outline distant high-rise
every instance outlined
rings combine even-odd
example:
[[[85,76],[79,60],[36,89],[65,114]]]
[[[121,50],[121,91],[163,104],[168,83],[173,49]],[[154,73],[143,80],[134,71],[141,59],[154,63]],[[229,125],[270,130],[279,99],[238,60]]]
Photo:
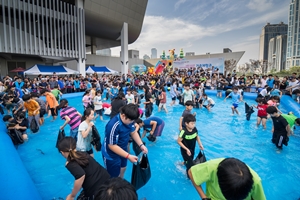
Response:
[[[270,39],[275,37],[279,35],[286,35],[287,33],[288,25],[282,22],[278,24],[273,24],[267,23],[262,29],[261,35],[260,35],[259,54],[259,60],[263,61],[267,61],[268,59],[268,48]]]
[[[270,39],[269,43],[268,56],[268,65],[267,72],[274,70],[277,72],[286,69],[286,57],[287,39],[287,35],[279,35],[275,37]]]
[[[300,32],[299,28],[300,23],[299,18],[299,0],[292,0],[290,4],[289,15],[288,27],[287,46],[286,65],[287,70],[288,69],[293,66],[300,66]]]
[[[157,49],[156,48],[152,48],[151,51],[151,59],[156,58],[157,58]]]

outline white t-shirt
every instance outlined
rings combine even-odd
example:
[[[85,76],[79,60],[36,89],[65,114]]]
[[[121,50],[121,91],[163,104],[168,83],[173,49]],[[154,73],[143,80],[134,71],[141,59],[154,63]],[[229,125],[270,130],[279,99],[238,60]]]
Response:
[[[182,95],[184,98],[184,103],[189,100],[193,101],[193,96],[194,94],[192,90],[190,88],[188,91],[186,90],[183,91]]]
[[[125,97],[127,100],[128,105],[130,103],[135,103],[134,100],[134,95],[132,94],[128,95],[127,93]]]
[[[95,110],[99,110],[102,109],[102,101],[101,96],[95,96],[94,99],[94,104]]]
[[[212,98],[208,97],[207,98],[206,100],[208,104],[213,105],[215,104],[214,100]]]
[[[81,132],[87,130],[88,128],[88,123],[87,125],[86,121],[83,121],[79,126],[78,132],[78,136],[76,145],[76,149],[79,151],[87,151],[91,150],[92,146],[91,144],[92,136],[92,128],[91,128],[89,133],[87,137],[85,138],[84,139]]]

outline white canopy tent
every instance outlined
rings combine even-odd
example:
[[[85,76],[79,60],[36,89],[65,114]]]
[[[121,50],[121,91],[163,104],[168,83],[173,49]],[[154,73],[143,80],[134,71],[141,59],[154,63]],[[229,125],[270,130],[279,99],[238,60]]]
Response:
[[[35,65],[22,73],[24,73],[24,75],[37,75],[41,74],[44,75],[53,74],[54,72],[58,75],[73,74],[79,74],[79,72],[66,67],[62,65],[53,65],[55,66],[41,65],[37,64]]]
[[[112,74],[118,74],[119,72],[115,70],[113,70],[105,66],[89,66],[88,68],[87,66],[86,73],[89,74],[98,73],[103,74],[101,73]]]

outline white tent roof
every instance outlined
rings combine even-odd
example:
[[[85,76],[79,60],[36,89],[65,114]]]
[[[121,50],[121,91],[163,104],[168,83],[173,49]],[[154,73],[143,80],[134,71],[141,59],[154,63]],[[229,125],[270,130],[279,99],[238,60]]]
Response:
[[[90,74],[95,73],[101,73],[114,74],[119,73],[118,71],[114,70],[111,69],[105,66],[90,66],[86,69],[86,73]]]
[[[41,74],[44,75],[49,74],[53,74],[54,72],[58,75],[71,74],[79,74],[79,72],[66,67],[62,65],[57,65],[53,66],[41,65],[37,64],[25,71],[24,72],[24,76],[25,74],[30,75],[37,75]]]

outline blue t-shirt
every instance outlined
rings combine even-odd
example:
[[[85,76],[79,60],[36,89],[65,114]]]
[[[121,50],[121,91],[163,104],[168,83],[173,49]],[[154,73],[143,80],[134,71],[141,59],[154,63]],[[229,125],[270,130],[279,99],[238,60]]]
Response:
[[[120,118],[120,114],[118,114],[110,120],[107,124],[105,128],[105,134],[104,141],[102,147],[102,153],[105,158],[109,160],[112,160],[118,157],[120,157],[119,156],[109,149],[108,145],[116,145],[116,144],[125,151],[127,152],[127,146],[129,141],[130,135],[130,133],[134,131],[135,129],[134,123],[132,123],[128,125],[124,124]]]
[[[269,87],[273,88],[274,82],[274,78],[270,79],[269,78],[266,82],[266,83]]]
[[[117,97],[119,90],[118,92],[118,88],[116,88],[112,87],[111,90],[112,97],[111,95],[112,99],[113,98]]]
[[[270,96],[280,96],[280,90],[276,89],[275,89],[270,92]]]
[[[240,95],[241,94],[232,92],[227,96],[231,96],[232,98],[232,104],[238,104],[240,101]]]
[[[151,120],[152,121],[156,121],[157,122],[157,126],[161,125],[163,122],[163,120],[157,117],[153,116],[151,117],[150,117],[143,121],[144,123],[143,129],[144,127],[144,129],[148,129],[150,128],[151,130],[152,126],[153,125],[150,125]]]

